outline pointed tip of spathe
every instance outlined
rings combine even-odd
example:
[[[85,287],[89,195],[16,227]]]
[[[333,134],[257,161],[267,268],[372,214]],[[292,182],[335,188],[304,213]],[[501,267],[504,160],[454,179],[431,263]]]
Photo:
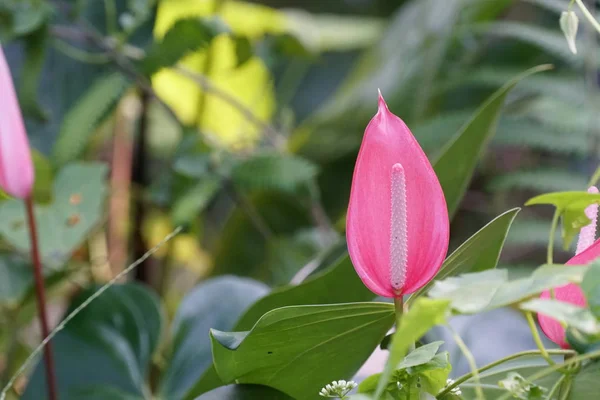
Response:
[[[379,111],[384,110],[388,110],[387,104],[386,103],[384,99],[380,89],[378,87],[378,107]]]

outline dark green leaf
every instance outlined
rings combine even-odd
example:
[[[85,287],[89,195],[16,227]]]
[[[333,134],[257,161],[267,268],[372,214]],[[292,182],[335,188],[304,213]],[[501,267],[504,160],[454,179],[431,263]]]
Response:
[[[217,193],[221,186],[220,180],[216,178],[205,178],[177,199],[173,206],[172,213],[172,220],[175,225],[189,224],[195,219],[199,217],[199,215],[207,206]]]
[[[64,263],[90,232],[101,220],[104,210],[103,206],[107,189],[104,180],[106,172],[106,166],[98,163],[74,163],[63,168],[59,173],[54,183],[54,192],[53,201],[45,205],[36,205],[35,209],[42,260],[46,266],[57,267]],[[18,250],[25,253],[29,253],[30,245],[24,205],[22,201],[14,199],[0,203],[0,234],[13,246]]]
[[[216,18],[207,19],[203,18],[187,18],[178,20],[167,32],[161,40],[154,43],[141,63],[141,68],[144,74],[150,76],[164,68],[170,67],[174,65],[181,59],[190,53],[207,47],[215,36],[228,31],[228,29],[220,19]]]
[[[32,274],[30,265],[22,261],[15,258],[5,257],[0,257],[0,304],[4,306],[14,306],[20,302],[32,283]]]
[[[251,330],[241,337],[240,333],[230,333],[211,331],[214,363],[219,376],[226,382],[265,384],[277,389],[295,398],[306,399],[319,399],[318,391],[331,381],[351,377],[368,357],[394,323],[394,313],[392,305],[385,303],[351,303],[339,305],[299,306],[279,308],[264,315]]]
[[[22,111],[25,117],[30,117],[44,122],[48,117],[48,112],[42,108],[38,101],[38,89],[40,82],[41,74],[45,59],[48,33],[47,28],[44,26],[25,37],[25,63],[20,73],[19,100]]]
[[[292,190],[300,185],[305,184],[314,178],[318,171],[317,166],[307,160],[296,156],[284,155],[272,153],[273,154],[260,154],[242,162],[235,166],[232,172],[232,178],[235,184],[246,189],[263,190],[268,189],[288,191]]]
[[[449,310],[450,301],[444,300],[434,300],[426,298],[418,298],[408,312],[401,316],[398,327],[392,338],[390,353],[383,372],[379,380],[375,397],[378,398],[382,395],[389,382],[393,372],[408,352],[409,348],[435,325],[444,324]]]
[[[488,143],[495,133],[497,124],[506,96],[517,84],[521,80],[535,73],[548,70],[550,66],[544,65],[527,70],[513,79],[497,91],[478,109],[474,115],[457,133],[453,140],[447,144],[433,165],[444,192],[450,216],[454,215],[467,188],[481,154],[485,149]]]
[[[199,285],[185,297],[180,306],[174,320],[172,329],[173,345],[173,351],[161,383],[160,391],[164,398],[174,400],[181,399],[212,363],[211,347],[209,333],[210,329],[229,330],[233,328],[240,315],[255,301],[266,294],[269,290],[266,285],[249,279],[226,276],[212,279]]]
[[[102,121],[102,119],[114,109],[129,85],[128,79],[119,73],[114,73],[96,80],[93,84],[66,114],[62,123],[59,135],[54,145],[52,156],[56,164],[61,166],[76,159],[82,155],[92,134]]]
[[[253,50],[252,45],[248,37],[244,36],[234,36],[233,39],[235,44],[237,63],[237,67],[241,66],[251,59],[253,55]]]
[[[118,391],[131,396],[145,398],[146,388],[146,378],[152,355],[157,347],[162,330],[163,318],[158,297],[144,287],[134,284],[114,285],[89,305],[64,328],[52,341],[53,345],[59,392],[59,398],[68,398],[71,393],[101,386],[107,390]],[[23,395],[22,400],[47,400],[43,363],[39,362]],[[73,310],[98,289],[88,289],[75,298],[69,309]]]
[[[440,270],[433,280],[410,297],[408,301],[412,301],[416,298],[424,293],[433,285],[435,280],[439,280],[462,273],[473,271],[473,273],[495,268],[511,225],[520,210],[519,208],[515,208],[504,213],[497,217],[477,232],[466,241],[445,260]]]

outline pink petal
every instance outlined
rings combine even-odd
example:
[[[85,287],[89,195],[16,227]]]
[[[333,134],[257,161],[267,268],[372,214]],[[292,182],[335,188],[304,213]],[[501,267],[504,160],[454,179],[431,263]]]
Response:
[[[401,119],[390,113],[384,100],[380,95],[378,112],[367,126],[355,167],[347,217],[346,233],[350,257],[358,274],[367,287],[376,294],[387,297],[397,297],[414,292],[429,282],[440,268],[448,249],[449,227],[447,208],[442,189],[430,163],[415,138]]]
[[[559,322],[552,318],[542,314],[538,314],[538,319],[543,332],[550,340],[564,348],[570,348],[565,338],[565,330]],[[585,307],[587,303],[583,292],[579,286],[574,284],[568,284],[554,289],[555,295],[555,299],[564,302],[572,304],[581,307]],[[578,254],[569,260],[565,265],[585,265],[600,257],[600,240],[597,240],[586,250]],[[543,299],[550,299],[550,291],[545,291],[539,296]]]
[[[20,198],[27,198],[31,194],[34,178],[34,170],[27,136],[11,77],[10,71],[1,47],[0,48],[0,187],[10,195]]]

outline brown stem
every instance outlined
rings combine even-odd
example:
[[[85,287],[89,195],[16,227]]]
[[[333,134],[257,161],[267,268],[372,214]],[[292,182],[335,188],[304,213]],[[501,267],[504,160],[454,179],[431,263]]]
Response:
[[[50,332],[46,310],[46,303],[44,281],[42,270],[42,265],[40,259],[37,230],[32,200],[30,196],[25,202],[27,213],[30,236],[31,248],[37,304],[43,338],[47,338],[50,334]],[[57,391],[53,355],[50,341],[44,348],[44,355],[46,379],[49,400],[57,400]]]

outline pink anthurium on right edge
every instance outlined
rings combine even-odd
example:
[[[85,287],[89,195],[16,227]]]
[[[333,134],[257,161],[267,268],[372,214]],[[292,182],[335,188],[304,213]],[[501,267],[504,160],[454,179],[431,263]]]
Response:
[[[397,298],[416,291],[425,285],[436,275],[447,253],[449,238],[449,223],[447,207],[442,188],[428,159],[409,129],[402,120],[390,112],[380,93],[378,112],[367,126],[355,166],[347,215],[346,232],[349,254],[356,271],[363,282],[369,289],[378,295],[390,298]]]
[[[592,204],[586,208],[585,212],[591,223],[581,229],[577,246],[577,254],[566,263],[566,265],[584,265],[592,262],[600,256],[600,240],[595,241],[596,226],[598,211],[598,204]],[[540,326],[545,335],[552,341],[565,349],[570,347],[566,341],[566,336],[565,329],[560,322],[548,316],[542,314],[538,314],[538,318]],[[556,300],[572,304],[581,307],[585,307],[587,302],[582,290],[577,284],[568,284],[554,289],[554,294]],[[550,291],[544,291],[541,295],[541,299],[551,299]],[[597,187],[590,187],[588,193],[598,193]]]

